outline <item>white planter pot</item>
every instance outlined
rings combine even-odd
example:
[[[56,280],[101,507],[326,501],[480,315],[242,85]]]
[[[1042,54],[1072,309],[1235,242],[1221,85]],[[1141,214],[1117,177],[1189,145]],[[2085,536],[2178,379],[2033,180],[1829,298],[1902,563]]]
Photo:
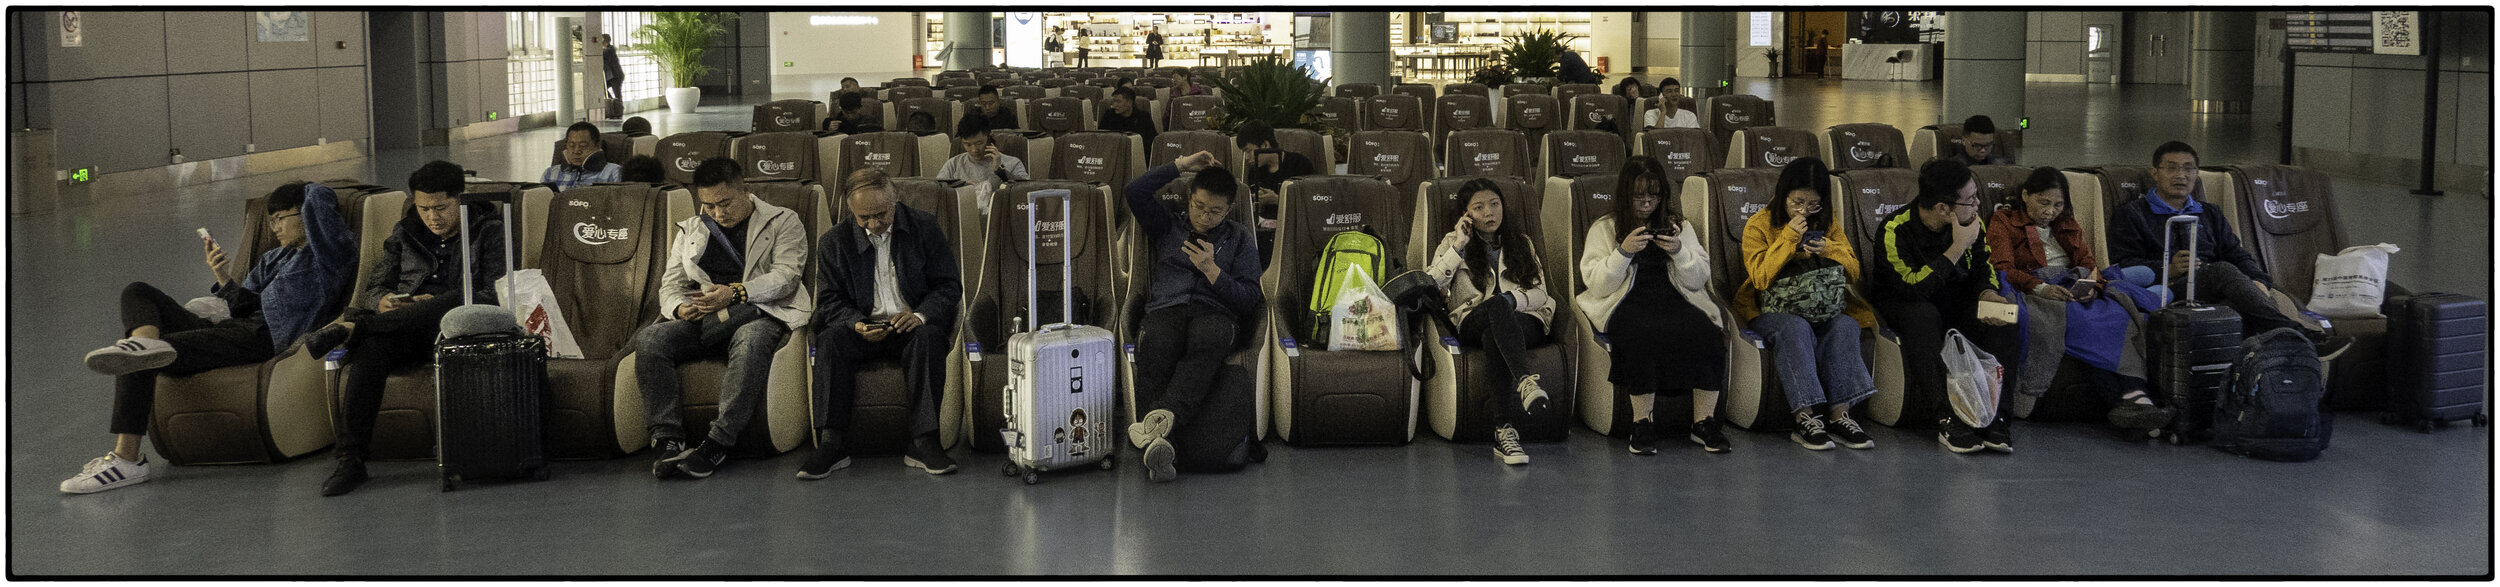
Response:
[[[694,113],[700,100],[701,89],[693,87],[682,87],[680,88],[669,88],[665,90],[664,96],[670,111],[675,114],[689,114]]]

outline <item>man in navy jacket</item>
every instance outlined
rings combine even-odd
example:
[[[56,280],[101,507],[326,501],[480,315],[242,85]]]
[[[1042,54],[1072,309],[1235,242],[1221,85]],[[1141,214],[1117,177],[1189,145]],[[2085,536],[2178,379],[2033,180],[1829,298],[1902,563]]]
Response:
[[[2251,335],[2285,327],[2301,330],[2314,341],[2324,340],[2323,333],[2308,331],[2277,309],[2267,292],[2271,279],[2262,266],[2243,246],[2219,209],[2194,197],[2198,179],[2198,154],[2186,143],[2171,140],[2154,150],[2153,189],[2142,197],[2123,204],[2109,222],[2108,242],[2114,267],[2145,266],[2169,272],[2172,292],[2185,290],[2189,272],[2194,272],[2196,287],[2189,297],[2199,301],[2224,303],[2240,313],[2244,335]],[[2182,214],[2197,216],[2196,255],[2191,260],[2185,251],[2187,244],[2183,227],[2173,238],[2175,251],[2162,251],[2168,218]]]
[[[1256,312],[1262,300],[1257,281],[1262,266],[1253,230],[1241,222],[1228,220],[1239,191],[1233,174],[1217,165],[1214,155],[1201,151],[1153,169],[1125,186],[1125,200],[1143,236],[1150,240],[1150,276],[1134,383],[1142,396],[1161,390],[1129,432],[1131,442],[1142,449],[1150,481],[1165,482],[1175,478],[1176,449],[1167,437],[1185,426],[1235,425],[1221,417],[1198,418],[1208,405],[1248,405],[1249,398],[1217,398],[1215,379],[1232,348],[1239,322]],[[1185,211],[1178,217],[1153,195],[1184,172],[1194,172]]]
[[[937,400],[942,393],[945,365],[962,291],[960,272],[948,238],[933,214],[899,203],[895,186],[886,172],[871,167],[854,173],[846,180],[850,218],[826,232],[817,245],[815,326],[818,351],[813,388],[818,450],[798,471],[799,479],[819,479],[849,464],[849,451],[842,445],[856,395],[858,364],[872,359],[899,357],[904,362],[912,439],[905,452],[905,464],[936,475],[952,472],[957,467],[938,442]]]

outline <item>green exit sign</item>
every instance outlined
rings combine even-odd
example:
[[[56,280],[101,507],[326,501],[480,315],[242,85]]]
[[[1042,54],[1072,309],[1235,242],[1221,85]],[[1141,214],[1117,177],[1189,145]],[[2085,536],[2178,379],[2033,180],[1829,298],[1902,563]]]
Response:
[[[2018,120],[2018,127],[2021,129],[2028,130],[2031,126],[2028,117],[2024,117]]]
[[[783,64],[784,67],[794,67],[794,62],[790,61],[785,61]]]
[[[489,121],[498,120],[499,118],[499,112],[490,111],[489,116]]]
[[[93,178],[92,168],[83,167],[71,171],[70,176],[71,181],[78,183],[92,182]]]

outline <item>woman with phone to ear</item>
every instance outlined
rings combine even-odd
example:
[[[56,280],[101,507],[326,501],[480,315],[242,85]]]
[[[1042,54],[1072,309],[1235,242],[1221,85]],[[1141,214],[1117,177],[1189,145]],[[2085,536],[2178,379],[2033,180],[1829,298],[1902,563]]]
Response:
[[[1635,455],[1654,455],[1665,428],[1655,421],[1655,400],[1659,390],[1690,391],[1693,417],[1689,438],[1709,453],[1727,453],[1731,447],[1714,413],[1726,381],[1726,349],[1719,308],[1707,292],[1710,262],[1702,243],[1682,216],[1665,167],[1654,158],[1641,155],[1627,161],[1619,177],[1611,214],[1593,221],[1587,232],[1579,266],[1585,289],[1574,298],[1579,308],[1609,338],[1610,382],[1629,401],[1632,417],[1628,449]]]
[[[1991,264],[2019,291],[2030,294],[2024,305],[2028,311],[2061,315],[2059,332],[2040,332],[2049,328],[2047,321],[2033,321],[2032,346],[2019,377],[2009,375],[2009,388],[2045,389],[2065,354],[2083,364],[2082,372],[2100,394],[2095,399],[2109,408],[2106,418],[2114,427],[2139,430],[2157,429],[2170,420],[2171,412],[2156,406],[2148,396],[2140,337],[2132,332],[2140,326],[2131,295],[2105,295],[2111,275],[2101,275],[2108,268],[2097,260],[2073,211],[2068,182],[2058,168],[2038,167],[2021,187],[2020,206],[1995,212],[1986,232]]]
[[[1551,403],[1538,375],[1527,372],[1526,349],[1546,344],[1554,306],[1542,284],[1541,265],[1520,220],[1508,214],[1509,201],[1492,181],[1480,178],[1461,185],[1455,228],[1441,240],[1426,271],[1447,294],[1460,344],[1483,349],[1492,359],[1491,384],[1497,456],[1507,464],[1522,465],[1529,462],[1513,424],[1543,414]]]

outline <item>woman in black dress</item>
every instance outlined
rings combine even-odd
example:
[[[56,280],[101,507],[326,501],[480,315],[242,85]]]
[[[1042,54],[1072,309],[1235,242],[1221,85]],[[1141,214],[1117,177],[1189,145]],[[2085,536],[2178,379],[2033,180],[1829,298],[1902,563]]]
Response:
[[[1164,37],[1157,31],[1150,31],[1146,38],[1144,55],[1145,67],[1150,69],[1158,67],[1163,57],[1163,49]]]
[[[1610,339],[1610,382],[1629,399],[1633,420],[1629,436],[1633,455],[1656,455],[1663,428],[1655,420],[1656,392],[1690,390],[1694,420],[1689,438],[1709,453],[1725,453],[1731,449],[1714,411],[1726,381],[1726,352],[1719,307],[1707,295],[1710,262],[1700,237],[1682,217],[1665,167],[1651,156],[1628,159],[1619,177],[1612,213],[1591,223],[1579,266],[1585,290],[1576,295],[1576,304]]]

